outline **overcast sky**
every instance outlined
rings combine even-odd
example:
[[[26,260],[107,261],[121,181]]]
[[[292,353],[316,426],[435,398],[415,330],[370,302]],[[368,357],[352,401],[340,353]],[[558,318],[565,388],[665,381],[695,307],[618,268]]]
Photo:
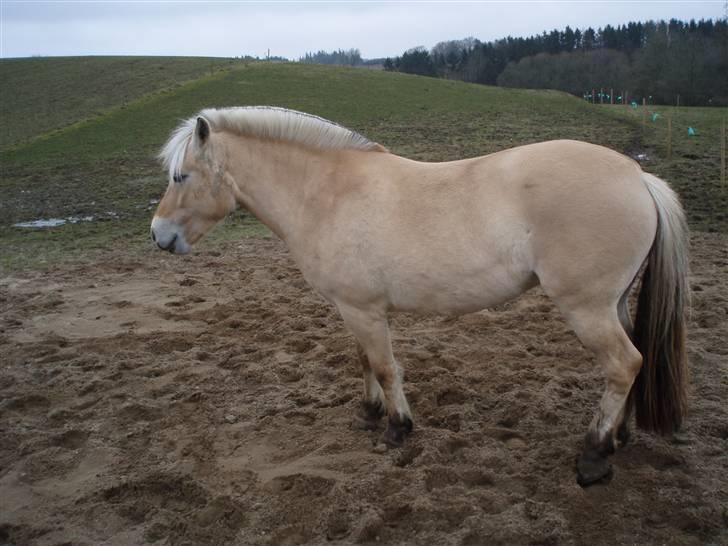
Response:
[[[632,2],[616,1],[601,2],[587,1],[533,2],[446,1],[272,2],[221,1],[215,2],[181,1],[68,1],[0,0],[0,57],[79,55],[128,55],[265,56],[269,47],[271,54],[296,59],[308,51],[358,48],[365,58],[396,56],[411,47],[423,45],[429,48],[441,41],[471,36],[486,41],[508,36],[525,36],[568,25],[575,29],[654,19],[722,18],[726,13],[725,1]]]

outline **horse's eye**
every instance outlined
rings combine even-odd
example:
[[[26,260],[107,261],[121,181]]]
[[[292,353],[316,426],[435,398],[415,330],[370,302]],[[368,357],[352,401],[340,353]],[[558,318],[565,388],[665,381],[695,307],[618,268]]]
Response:
[[[180,183],[187,179],[189,175],[185,174],[175,174],[173,177],[173,181],[176,183]]]

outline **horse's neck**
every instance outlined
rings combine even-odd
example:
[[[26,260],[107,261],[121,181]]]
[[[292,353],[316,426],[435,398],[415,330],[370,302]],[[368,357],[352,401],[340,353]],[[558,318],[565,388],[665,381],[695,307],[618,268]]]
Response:
[[[227,140],[228,170],[236,185],[238,201],[283,240],[289,242],[300,232],[302,223],[306,221],[304,214],[307,195],[324,185],[333,182],[331,173],[336,159],[336,152],[327,153],[284,142],[273,142],[250,138],[233,137]]]

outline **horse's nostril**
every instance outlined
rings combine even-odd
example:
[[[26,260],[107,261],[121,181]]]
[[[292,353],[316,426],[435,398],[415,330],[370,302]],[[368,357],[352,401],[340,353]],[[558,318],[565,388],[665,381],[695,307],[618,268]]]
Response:
[[[151,234],[152,241],[155,242],[156,242],[156,238],[155,234],[153,230],[150,230]]]
[[[174,253],[175,251],[175,243],[179,235],[175,234],[169,243],[165,246],[164,246],[159,242],[157,242],[157,246],[162,250],[165,250],[171,252],[169,253]]]

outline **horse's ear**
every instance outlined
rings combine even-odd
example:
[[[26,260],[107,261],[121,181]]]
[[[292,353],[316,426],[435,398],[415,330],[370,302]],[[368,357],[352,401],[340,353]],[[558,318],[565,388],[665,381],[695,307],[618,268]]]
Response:
[[[210,134],[210,127],[208,121],[202,117],[198,117],[196,126],[195,133],[200,144],[205,143]]]

